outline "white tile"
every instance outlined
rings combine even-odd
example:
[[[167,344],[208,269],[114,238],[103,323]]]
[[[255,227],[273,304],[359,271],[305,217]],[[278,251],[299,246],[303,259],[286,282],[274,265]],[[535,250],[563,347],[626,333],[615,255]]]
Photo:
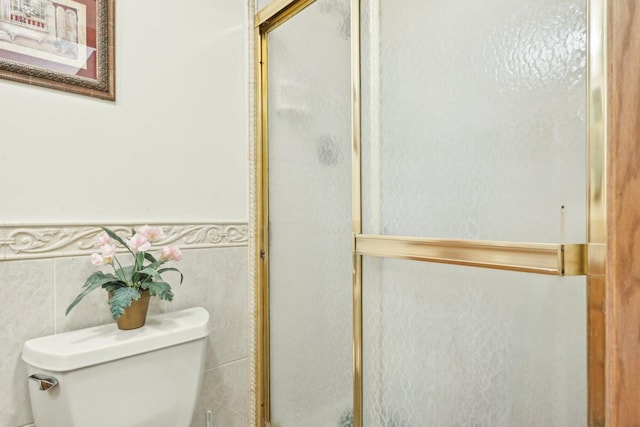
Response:
[[[248,423],[248,360],[245,359],[204,372],[203,387],[200,398],[195,411],[191,427],[202,427],[206,425],[206,412],[211,410],[213,417],[213,426],[236,427],[246,427]]]
[[[65,316],[66,309],[81,291],[86,278],[96,270],[95,266],[91,264],[89,256],[55,259],[55,293],[56,303],[55,307],[56,325],[56,333],[64,332],[114,322],[111,316],[107,302],[107,293],[102,289],[96,289],[89,294]]]
[[[0,261],[0,326],[0,376],[0,426],[10,427],[28,424],[33,421],[29,399],[27,384],[27,373],[25,364],[21,359],[21,353],[24,342],[32,338],[53,334],[53,285],[53,265],[51,260],[39,260],[37,261]]]
[[[211,368],[248,356],[248,286],[247,247],[233,247],[191,251],[185,251],[185,259],[177,266],[183,273],[185,278],[183,285],[174,287],[175,293],[174,301],[170,305],[170,310],[174,311],[189,307],[200,306],[208,310],[210,316],[209,327],[210,335],[208,341],[206,368]]]

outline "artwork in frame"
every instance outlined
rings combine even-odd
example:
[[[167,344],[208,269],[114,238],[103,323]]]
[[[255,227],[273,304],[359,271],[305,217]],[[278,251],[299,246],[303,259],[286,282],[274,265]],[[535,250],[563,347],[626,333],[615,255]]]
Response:
[[[109,100],[115,100],[114,0],[0,0],[0,77],[15,81],[47,87]]]

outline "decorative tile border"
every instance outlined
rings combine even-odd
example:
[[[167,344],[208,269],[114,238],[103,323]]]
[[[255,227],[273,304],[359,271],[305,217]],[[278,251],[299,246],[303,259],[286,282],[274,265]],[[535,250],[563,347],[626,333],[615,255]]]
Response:
[[[32,225],[28,224],[12,225],[0,225],[0,260],[34,259],[39,258],[66,257],[87,255],[95,251],[94,244],[97,237],[102,231],[98,225],[81,224],[65,225],[56,224],[46,225]],[[166,237],[160,241],[154,242],[154,247],[164,246],[169,244],[179,246],[182,250],[238,246],[246,246],[248,241],[248,228],[246,223],[236,222],[223,223],[178,223],[148,224],[162,226]],[[135,228],[145,224],[105,224],[109,228],[122,235],[130,234],[131,227]]]

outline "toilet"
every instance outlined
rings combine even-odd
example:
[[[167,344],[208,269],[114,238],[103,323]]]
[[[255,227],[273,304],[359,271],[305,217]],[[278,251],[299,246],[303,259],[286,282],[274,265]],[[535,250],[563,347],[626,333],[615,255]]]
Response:
[[[149,317],[142,328],[126,331],[117,329],[115,323],[29,340],[24,345],[22,357],[28,368],[30,397],[36,427],[190,427],[203,376],[209,313],[204,308],[192,308],[185,310]]]

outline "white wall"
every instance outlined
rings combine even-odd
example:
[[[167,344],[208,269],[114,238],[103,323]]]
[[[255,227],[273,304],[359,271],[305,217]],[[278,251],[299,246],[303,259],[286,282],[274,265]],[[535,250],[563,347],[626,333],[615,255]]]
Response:
[[[212,219],[241,220],[247,218],[246,73],[246,2],[241,0],[194,0],[165,7],[152,0],[116,1],[116,102],[109,102],[0,79],[0,223],[28,222],[75,222],[208,220]]]

